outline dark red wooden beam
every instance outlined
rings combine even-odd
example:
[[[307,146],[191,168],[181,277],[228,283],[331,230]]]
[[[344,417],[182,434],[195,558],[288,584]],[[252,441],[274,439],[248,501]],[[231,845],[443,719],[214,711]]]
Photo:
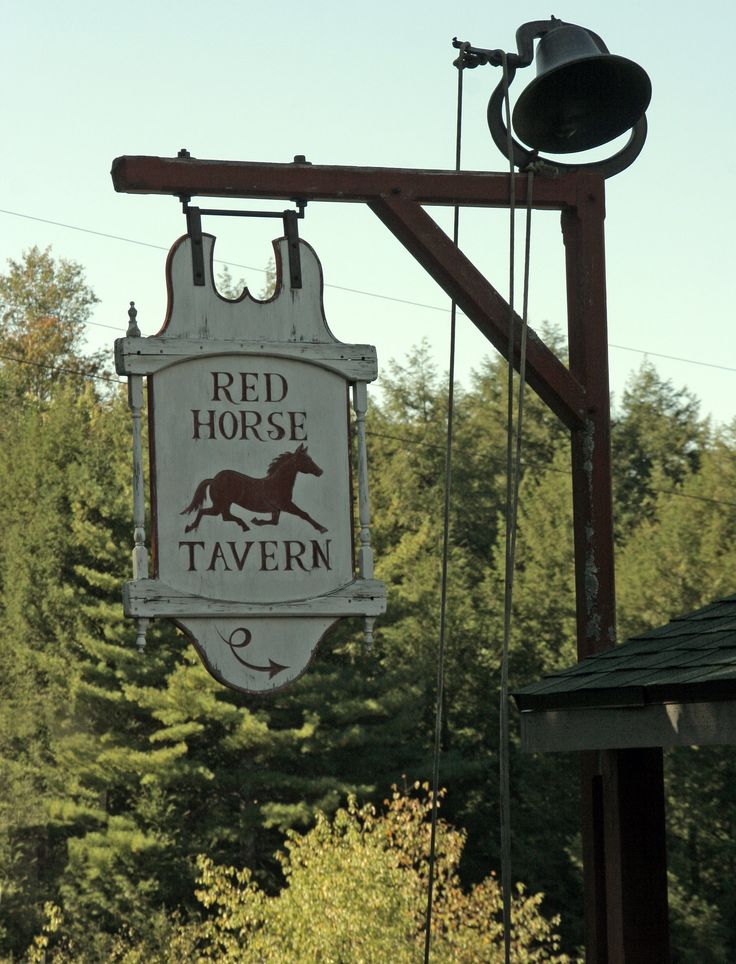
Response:
[[[157,157],[153,156],[121,156],[113,161],[111,174],[115,191],[130,193],[252,198],[319,200],[335,202],[371,202],[382,197],[399,197],[430,205],[452,205],[507,208],[509,204],[509,175],[497,173],[341,166],[298,163],[287,164]],[[558,210],[576,203],[578,183],[575,175],[569,174],[557,177],[539,177],[534,180],[533,205],[536,209]],[[526,202],[527,175],[516,175],[516,197],[519,204]]]
[[[366,203],[502,354],[508,354],[509,305],[422,208],[421,204],[509,207],[509,178],[508,174],[383,168],[362,168],[303,164],[268,164],[143,156],[122,156],[113,161],[112,174],[115,190],[128,192],[248,198],[319,200]],[[529,335],[527,363],[529,384],[569,428],[583,424],[586,401],[582,386],[533,331]],[[536,178],[533,196],[534,208],[563,209],[577,202],[579,183],[570,175],[558,178]],[[526,203],[527,177],[520,175],[516,179],[517,203]],[[521,321],[514,315],[517,368]]]
[[[669,941],[662,748],[581,753],[582,842],[585,893],[586,959],[591,964],[665,964],[669,959]],[[568,305],[568,339],[571,373],[583,386],[588,406],[585,426],[572,432],[572,469],[578,651],[580,659],[610,648],[616,641],[616,599],[615,588],[604,230],[605,211],[603,178],[579,175],[579,201],[563,211],[562,226],[566,258]]]

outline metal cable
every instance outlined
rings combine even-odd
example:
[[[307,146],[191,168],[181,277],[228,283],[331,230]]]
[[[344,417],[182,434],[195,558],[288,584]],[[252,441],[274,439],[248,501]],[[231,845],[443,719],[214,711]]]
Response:
[[[444,668],[446,641],[447,582],[448,570],[453,433],[456,331],[456,304],[454,299],[451,304],[449,356],[446,450],[445,455],[442,562],[441,567],[440,623],[437,665],[437,681],[431,810],[430,849],[429,853],[424,955],[424,964],[429,964],[430,954],[438,814],[441,743],[444,693]],[[461,164],[462,109],[463,95],[463,68],[462,53],[456,64],[458,72],[456,127],[455,170],[459,172]],[[456,246],[459,240],[459,205],[454,205],[453,240]]]
[[[74,369],[63,366],[52,366],[47,364],[0,353],[0,360],[7,361],[40,369],[56,374],[70,375],[82,378],[103,381],[116,384],[126,384],[120,379],[102,374],[98,374],[91,372],[85,372],[79,369]]]
[[[506,480],[505,584],[504,597],[504,627],[502,644],[499,712],[499,777],[502,899],[504,931],[504,964],[510,964],[511,942],[511,856],[509,732],[508,707],[508,653],[512,592],[511,540],[510,536],[513,492],[513,379],[515,272],[515,174],[513,155],[507,57],[504,52],[502,59],[507,135],[507,152],[509,159],[509,316]]]
[[[519,350],[519,383],[516,418],[514,426],[514,362],[515,340],[514,307],[515,283],[515,231],[516,197],[507,57],[503,54],[504,95],[509,163],[510,200],[509,205],[509,307],[507,445],[506,461],[507,469],[504,598],[504,622],[501,661],[499,704],[499,769],[500,803],[501,865],[505,964],[511,964],[512,919],[510,765],[509,698],[508,672],[518,509],[521,469],[521,451],[526,373],[526,360],[532,191],[534,174],[530,169],[527,176],[527,200],[522,320]]]
[[[109,234],[80,226],[42,218],[0,208],[0,213],[84,233],[167,252],[171,248],[135,239]],[[422,308],[428,310],[446,312],[446,308],[371,291],[324,282],[325,288]],[[731,372],[736,372],[735,367],[668,354],[608,342],[609,348],[628,351],[659,358]],[[215,263],[258,272],[264,274],[267,269],[215,258]],[[82,323],[86,326],[105,328],[125,332],[126,325],[108,325],[88,320]],[[20,307],[5,302],[4,307]]]

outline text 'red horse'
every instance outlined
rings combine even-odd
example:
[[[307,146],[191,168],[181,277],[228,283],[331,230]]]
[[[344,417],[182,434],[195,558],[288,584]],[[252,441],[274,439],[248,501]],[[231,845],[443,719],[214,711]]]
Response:
[[[272,461],[265,478],[253,478],[231,469],[221,470],[213,478],[204,480],[198,485],[191,502],[180,514],[187,514],[197,510],[197,515],[193,522],[186,526],[185,533],[197,528],[203,515],[221,516],[223,520],[235,522],[246,532],[250,527],[240,518],[232,514],[230,510],[232,505],[238,505],[247,510],[272,514],[269,519],[251,519],[252,524],[262,526],[278,523],[281,512],[286,512],[300,517],[322,533],[328,530],[291,501],[296,476],[299,472],[320,477],[324,471],[308,455],[306,446],[302,444],[294,452],[284,452]],[[210,507],[202,507],[209,489]]]

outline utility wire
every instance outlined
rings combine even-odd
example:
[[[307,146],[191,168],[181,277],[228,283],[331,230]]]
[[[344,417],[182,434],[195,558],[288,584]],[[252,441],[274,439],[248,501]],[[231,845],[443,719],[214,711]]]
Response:
[[[661,494],[734,508],[736,508],[736,502],[733,502],[685,493],[672,489],[650,488],[651,493]],[[399,442],[405,445],[420,445],[437,450],[443,449],[441,445],[422,439],[416,439],[368,430],[366,434],[376,437]],[[548,463],[533,461],[527,461],[520,463],[522,469],[540,469],[544,472],[550,472],[570,477],[569,470],[556,468]],[[486,456],[486,461],[496,465],[505,467],[506,463],[505,457]]]
[[[81,325],[98,327],[107,329],[112,331],[125,333],[126,327],[119,325],[112,325],[96,322],[89,320],[81,321]],[[27,306],[18,303],[8,302],[0,302],[0,308],[5,309],[23,311],[29,310]],[[74,321],[73,324],[80,324],[80,322]]]
[[[5,209],[0,209],[0,214],[4,214],[15,217],[58,227],[109,239],[137,245],[163,251],[168,251],[167,247],[139,240],[111,234],[92,229],[18,212]]]
[[[736,372],[736,367],[724,365],[676,356],[659,352],[651,351],[608,342],[608,347],[614,349],[627,351],[684,363],[721,370],[732,372]]]
[[[65,374],[79,377],[104,381],[116,384],[124,384],[122,380],[109,376],[87,372],[77,369],[54,366],[30,360],[4,354],[0,354],[0,359],[4,361],[8,361],[41,369],[54,373]]]
[[[66,367],[58,367],[5,354],[0,354],[1,360],[43,369],[53,373],[57,373],[122,385],[127,383],[122,379]],[[424,439],[411,439],[407,437],[367,430],[366,434],[375,437],[399,442],[405,445],[419,445],[444,451],[444,447]],[[732,502],[684,493],[673,490],[653,488],[651,492],[682,498],[736,508],[736,502]],[[547,471],[568,476],[569,471],[556,468],[546,463],[532,462],[522,462],[522,468],[537,468]],[[505,459],[489,457],[488,461],[500,465],[505,465]]]
[[[0,214],[3,214],[109,239],[162,251],[168,251],[169,247],[100,231],[93,229],[1,208]],[[324,282],[324,287],[349,293],[438,312],[449,313],[448,308],[361,289]],[[609,342],[609,348],[632,352],[678,362],[732,372],[736,372],[736,366],[730,366],[673,355]],[[267,269],[215,258],[216,263],[265,274]],[[117,327],[87,320],[86,325],[124,331],[124,326]]]
[[[166,252],[170,251],[170,246],[160,245],[140,240],[112,234],[76,225],[30,215],[6,209],[0,209],[0,213],[83,233]],[[346,292],[445,313],[449,313],[447,308],[414,301],[384,294],[335,284],[325,283],[325,287]],[[267,269],[221,259],[214,259],[215,263],[257,272],[263,274],[267,274]]]

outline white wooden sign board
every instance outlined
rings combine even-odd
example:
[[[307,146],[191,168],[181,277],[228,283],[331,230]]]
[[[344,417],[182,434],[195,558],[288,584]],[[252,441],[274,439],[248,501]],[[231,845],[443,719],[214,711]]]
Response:
[[[299,241],[303,286],[288,288],[287,239],[274,242],[278,277],[275,297],[263,303],[246,294],[237,301],[224,300],[214,288],[212,270],[213,236],[204,234],[205,285],[193,283],[191,238],[176,242],[168,258],[169,315],[160,334],[142,339],[132,321],[128,337],[116,341],[116,368],[128,376],[134,428],[135,523],[134,578],[124,589],[124,612],[138,620],[140,640],[150,617],[169,616],[189,635],[209,671],[222,683],[252,694],[279,689],[303,674],[321,638],[341,616],[365,616],[367,632],[386,606],[384,585],[373,579],[365,454],[366,383],[378,375],[374,347],[337,342],[327,326],[323,311],[321,266],[311,246]],[[140,423],[143,376],[147,376],[151,446],[152,576],[144,536]],[[352,390],[358,453],[359,532],[353,539],[350,424],[350,389]]]

